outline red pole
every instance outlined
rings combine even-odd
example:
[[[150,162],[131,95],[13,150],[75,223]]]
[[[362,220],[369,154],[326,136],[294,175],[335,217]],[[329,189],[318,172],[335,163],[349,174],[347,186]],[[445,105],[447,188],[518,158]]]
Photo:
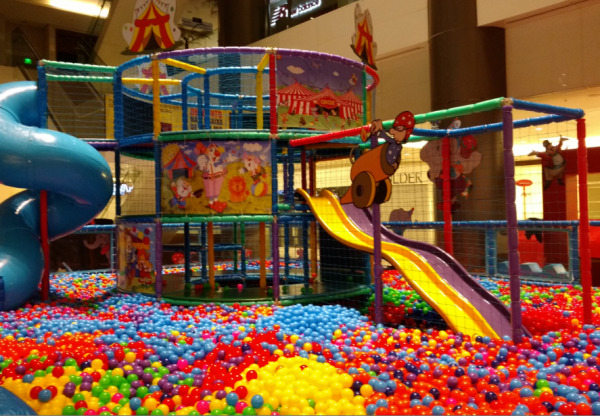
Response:
[[[42,248],[44,259],[44,270],[42,278],[42,287],[41,292],[42,300],[45,301],[49,299],[49,285],[50,263],[50,252],[48,232],[48,209],[47,192],[43,190],[40,193],[40,235]]]
[[[316,196],[316,164],[314,155],[309,156],[309,168],[310,190],[310,195],[312,196]]]
[[[451,168],[450,141],[449,137],[442,138],[442,158],[443,166],[442,164],[443,178],[443,208],[444,230],[444,244],[445,250],[448,254],[453,255],[452,223],[451,203],[451,191],[450,172]]]
[[[302,184],[302,188],[303,190],[307,190],[307,179],[306,158],[306,150],[302,148],[301,155],[301,168]]]
[[[586,139],[586,132],[585,119],[577,119],[578,154],[578,177],[579,183],[578,187],[579,195],[579,204],[580,208],[579,215],[579,238],[580,264],[581,280],[583,295],[583,324],[592,324],[592,290],[591,267],[591,259],[589,233],[590,224],[589,219],[588,192],[588,169]]]

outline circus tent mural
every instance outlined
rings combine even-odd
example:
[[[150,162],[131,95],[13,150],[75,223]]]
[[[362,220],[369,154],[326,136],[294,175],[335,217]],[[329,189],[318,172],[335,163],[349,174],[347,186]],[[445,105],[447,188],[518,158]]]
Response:
[[[134,11],[133,23],[125,24],[123,28],[123,35],[128,44],[128,49],[133,52],[140,53],[145,51],[152,39],[158,49],[168,49],[174,46],[179,39],[181,34],[174,21],[176,5],[176,0],[137,0]]]

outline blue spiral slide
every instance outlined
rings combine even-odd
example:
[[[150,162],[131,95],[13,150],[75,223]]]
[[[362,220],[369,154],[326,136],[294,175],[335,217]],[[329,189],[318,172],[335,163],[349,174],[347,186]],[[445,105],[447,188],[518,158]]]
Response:
[[[44,261],[40,238],[40,190],[46,190],[48,197],[48,236],[53,240],[77,230],[95,217],[106,205],[111,198],[113,185],[111,169],[104,158],[92,147],[79,139],[63,133],[40,128],[38,109],[38,88],[35,82],[17,82],[0,85],[0,181],[3,185],[27,189],[0,203],[0,272],[5,284],[5,309],[13,309],[20,306],[35,293],[43,273]]]

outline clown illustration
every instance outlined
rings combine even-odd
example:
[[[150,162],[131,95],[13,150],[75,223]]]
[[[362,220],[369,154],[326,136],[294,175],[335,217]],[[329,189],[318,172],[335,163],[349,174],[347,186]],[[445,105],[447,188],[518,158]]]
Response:
[[[251,191],[252,195],[260,197],[267,195],[268,191],[268,185],[262,180],[267,178],[267,173],[264,167],[262,166],[261,161],[258,157],[249,153],[244,153],[242,158],[245,166],[239,170],[240,174],[249,173],[253,183],[251,187]]]
[[[544,139],[543,146],[547,149],[543,152],[532,151],[528,156],[536,156],[541,159],[544,170],[544,184],[543,189],[546,190],[551,186],[552,182],[556,179],[559,185],[565,186],[564,175],[566,165],[566,161],[562,153],[562,143],[568,139],[561,137],[558,145],[554,146],[550,141]]]
[[[132,237],[127,231],[125,238],[126,256],[126,270],[125,274],[127,279],[128,286],[130,287],[134,278],[139,276],[138,260],[137,251],[133,244]]]
[[[173,192],[174,196],[170,202],[171,207],[177,207],[178,209],[185,210],[186,206],[186,199],[192,195],[192,186],[187,180],[183,178],[179,178],[171,183],[171,188]]]
[[[370,138],[383,139],[385,143],[374,148],[357,159],[353,164],[351,171],[352,186],[340,200],[341,204],[353,203],[358,208],[369,208],[373,203],[380,204],[388,201],[391,195],[392,186],[389,177],[393,175],[399,167],[401,160],[402,145],[407,142],[414,128],[415,122],[414,115],[406,110],[398,115],[389,131],[384,131],[382,120],[376,120],[371,123],[369,135],[364,128],[361,135],[363,142]]]
[[[150,254],[148,250],[139,250],[138,257],[139,279],[140,283],[147,285],[152,285],[152,274],[153,266],[150,260]]]
[[[221,155],[224,153],[224,149],[212,143],[207,147],[201,143],[197,143],[194,152],[198,155],[197,162],[198,169],[203,173],[204,187],[209,204],[209,208],[221,214],[227,207],[227,203],[218,200],[227,171],[221,159]]]

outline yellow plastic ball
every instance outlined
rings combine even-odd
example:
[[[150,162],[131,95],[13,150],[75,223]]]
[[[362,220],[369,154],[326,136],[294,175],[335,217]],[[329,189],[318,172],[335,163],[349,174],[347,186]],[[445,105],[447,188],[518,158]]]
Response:
[[[373,389],[370,385],[366,384],[363,384],[360,389],[360,393],[363,397],[367,398],[371,396],[373,393]]]
[[[114,376],[124,376],[124,372],[122,368],[114,368],[112,374]]]
[[[94,359],[93,361],[92,359],[91,365],[92,369],[96,370],[96,371],[103,368],[103,361],[99,359]]]
[[[149,397],[149,398],[145,400],[144,405],[150,412],[154,410],[158,407],[159,403],[154,397]]]
[[[314,415],[316,414],[314,409],[312,407],[308,406],[307,406],[303,408],[302,409],[301,414],[304,415]]]

